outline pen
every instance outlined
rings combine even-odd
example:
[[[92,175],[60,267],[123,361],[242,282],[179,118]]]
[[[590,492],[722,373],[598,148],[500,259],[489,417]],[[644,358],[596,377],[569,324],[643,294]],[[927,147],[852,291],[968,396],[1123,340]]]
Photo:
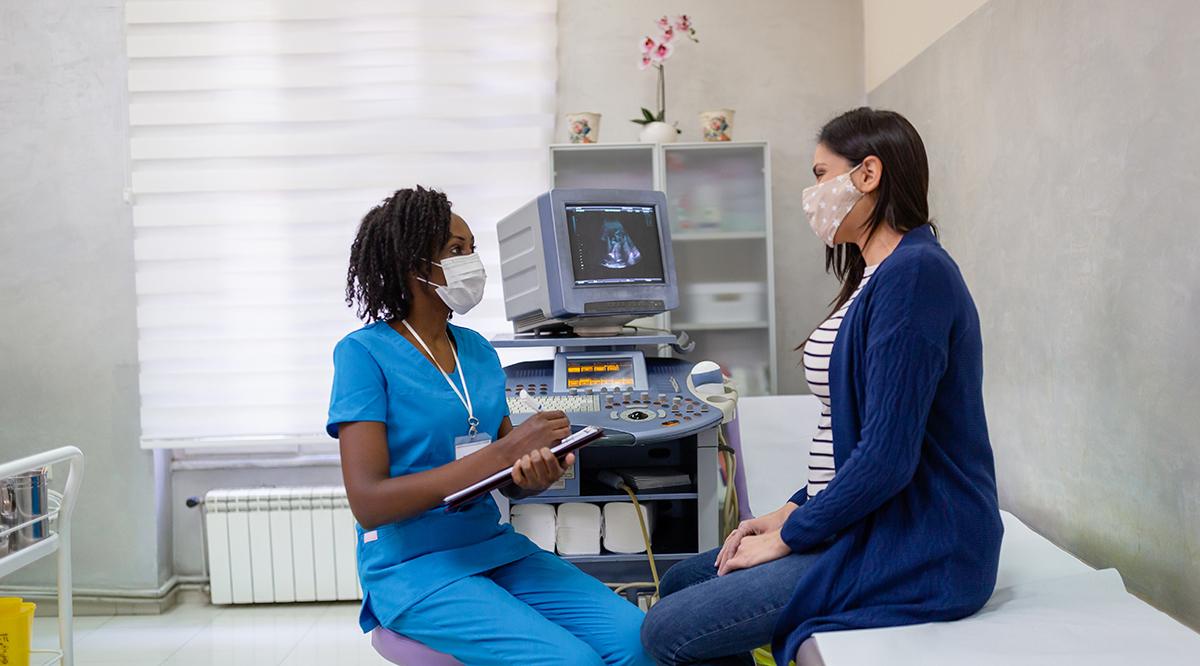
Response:
[[[523,404],[538,413],[544,411],[542,404],[533,398],[526,389],[522,389],[519,394],[519,397]]]

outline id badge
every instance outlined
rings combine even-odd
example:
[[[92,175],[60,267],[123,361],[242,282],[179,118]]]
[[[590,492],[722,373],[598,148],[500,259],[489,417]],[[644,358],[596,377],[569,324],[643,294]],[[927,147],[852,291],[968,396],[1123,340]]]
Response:
[[[492,442],[490,435],[483,433],[478,433],[475,435],[465,435],[457,437],[454,441],[457,461],[484,448]]]
[[[478,433],[474,436],[468,435],[455,438],[456,460],[459,460],[480,450],[492,443],[491,437],[485,433]],[[508,499],[498,489],[490,494],[496,503],[500,514],[500,523],[510,523]]]

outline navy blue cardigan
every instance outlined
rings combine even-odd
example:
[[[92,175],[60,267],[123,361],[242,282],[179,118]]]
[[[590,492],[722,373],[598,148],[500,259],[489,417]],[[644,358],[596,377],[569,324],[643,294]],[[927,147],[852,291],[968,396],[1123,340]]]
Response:
[[[794,658],[801,643],[813,633],[959,619],[980,610],[994,590],[1002,532],[992,450],[988,438],[982,394],[982,345],[977,311],[959,270],[927,225],[908,232],[856,298],[839,329],[829,366],[836,476],[831,483],[811,501],[803,488],[791,500],[799,505],[781,529],[783,539],[795,553],[829,546],[800,581],[776,628],[772,647],[779,665]]]

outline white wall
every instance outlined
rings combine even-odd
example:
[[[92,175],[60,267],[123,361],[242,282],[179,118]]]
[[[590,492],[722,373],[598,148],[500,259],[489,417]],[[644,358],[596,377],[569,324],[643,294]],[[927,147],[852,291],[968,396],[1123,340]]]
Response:
[[[640,107],[654,107],[656,78],[653,70],[637,70],[638,39],[655,29],[654,20],[664,14],[690,13],[698,33],[699,45],[684,40],[667,64],[667,120],[678,120],[683,142],[701,140],[696,115],[707,109],[728,107],[736,109],[734,140],[769,140],[772,154],[780,393],[808,392],[791,349],[817,326],[837,288],[834,279],[823,272],[823,248],[813,237],[800,208],[800,191],[812,182],[810,167],[815,134],[826,120],[863,102],[861,5],[858,1],[790,0],[759,0],[745,6],[711,0],[694,0],[686,3],[655,0],[615,0],[604,3],[602,12],[593,2],[559,2],[559,121],[555,141],[566,141],[562,116],[573,111],[602,112],[601,142],[635,141],[640,127],[627,120],[638,116]]]
[[[870,91],[891,76],[988,0],[862,0],[863,7],[865,84],[866,90]]]
[[[122,6],[118,0],[43,0],[0,3],[0,322],[0,458],[7,459],[69,443],[84,449],[87,467],[76,522],[75,581],[80,588],[143,591],[157,588],[169,574],[169,520],[164,509],[165,481],[156,488],[154,455],[139,449],[136,321],[130,213],[121,196],[126,180],[127,118]],[[52,568],[43,566],[27,574],[6,579],[7,584],[52,582]]]

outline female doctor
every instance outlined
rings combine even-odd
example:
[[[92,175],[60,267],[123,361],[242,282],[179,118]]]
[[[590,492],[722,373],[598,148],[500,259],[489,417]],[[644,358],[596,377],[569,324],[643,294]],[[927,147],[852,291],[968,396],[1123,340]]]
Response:
[[[358,526],[358,568],[364,596],[359,625],[367,632],[380,625],[469,664],[652,664],[638,641],[642,612],[572,565],[541,549],[500,520],[497,504],[489,495],[452,514],[439,506],[443,497],[514,463],[514,481],[522,494],[540,493],[563,474],[563,467],[547,448],[571,432],[563,412],[539,413],[514,429],[508,417],[504,374],[494,349],[477,332],[448,323],[452,311],[463,315],[481,300],[486,276],[470,230],[442,192],[419,188],[399,190],[365,215],[352,245],[347,284],[347,304],[356,304],[359,317],[371,322],[340,340],[334,351],[335,370],[327,430],[339,440],[345,487]]]

